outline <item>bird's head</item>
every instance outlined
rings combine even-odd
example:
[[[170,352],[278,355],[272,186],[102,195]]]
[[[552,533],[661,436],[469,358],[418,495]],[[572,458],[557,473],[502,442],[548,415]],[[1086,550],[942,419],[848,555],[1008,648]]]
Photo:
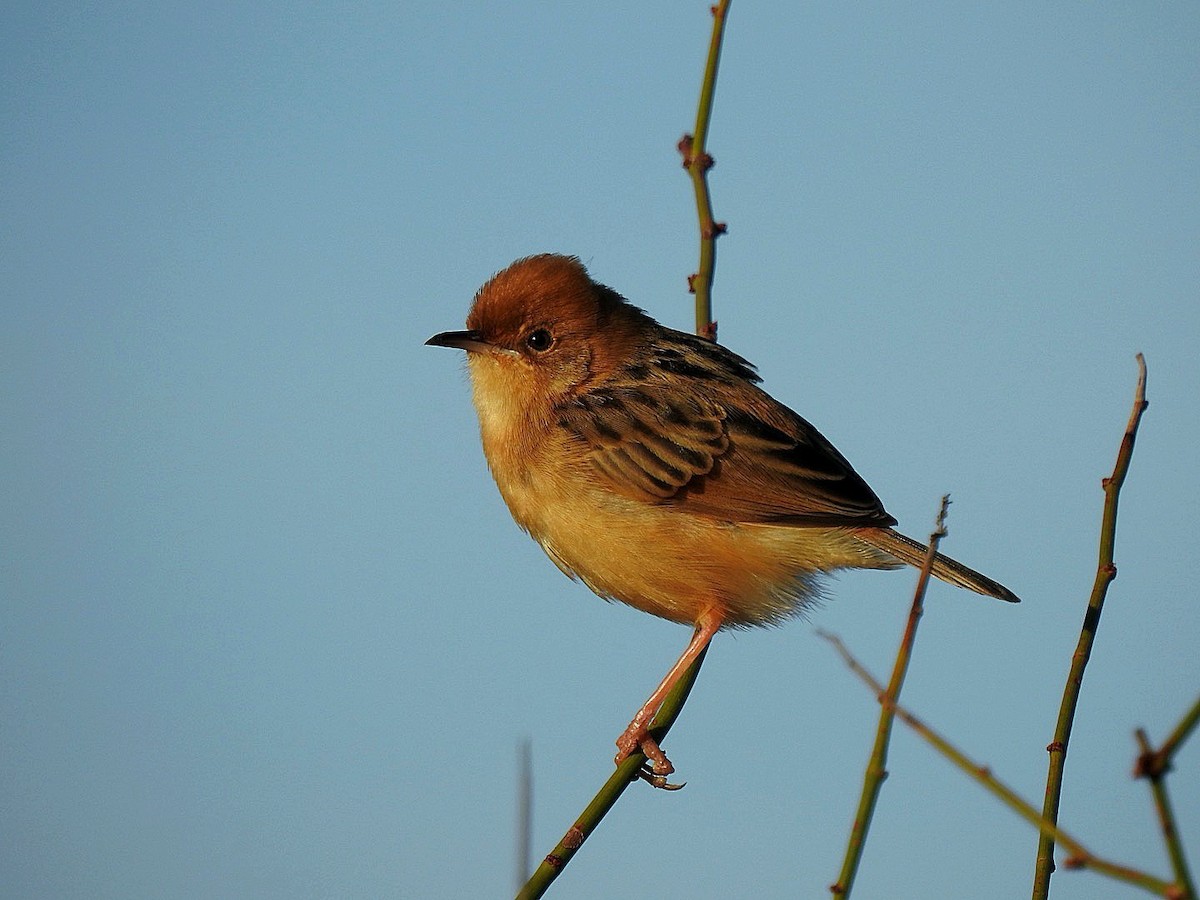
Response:
[[[654,322],[609,288],[594,282],[577,258],[545,254],[521,259],[495,275],[477,292],[464,331],[443,332],[429,339],[426,344],[459,348],[467,351],[477,407],[483,417],[485,408],[500,407],[507,414],[521,410],[527,415],[544,407],[547,412],[588,384],[607,376],[632,355],[647,326],[654,327]]]

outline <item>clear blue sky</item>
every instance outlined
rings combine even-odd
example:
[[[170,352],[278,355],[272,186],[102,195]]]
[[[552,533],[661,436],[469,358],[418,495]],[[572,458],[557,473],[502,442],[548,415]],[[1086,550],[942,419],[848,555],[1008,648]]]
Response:
[[[461,360],[421,341],[461,323],[477,285],[518,255],[566,251],[664,322],[688,329],[697,239],[691,193],[673,145],[691,125],[710,24],[706,3],[418,4],[7,4],[0,18],[0,664],[0,871],[10,897],[494,897],[511,893],[517,743],[532,738],[536,771],[534,855],[546,853],[611,769],[612,741],[686,641],[687,630],[599,600],[566,579],[512,523],[484,467]],[[942,492],[954,495],[947,551],[1010,585],[1026,602],[1013,608],[937,584],[931,591],[905,700],[1030,798],[1040,797],[1054,714],[1094,573],[1101,492],[1130,409],[1138,350],[1148,357],[1150,403],[1123,498],[1114,582],[1085,684],[1061,820],[1097,852],[1167,875],[1146,786],[1129,779],[1138,724],[1159,740],[1198,694],[1200,631],[1195,570],[1200,415],[1200,20],[1194,3],[930,5],[738,3],[732,9],[711,137],[715,209],[730,231],[721,243],[715,300],[722,342],[758,363],[768,389],[812,421],[855,463],[908,533],[927,535]],[[689,787],[676,795],[634,788],[571,865],[555,897],[820,896],[837,872],[877,709],[812,628],[835,630],[876,672],[888,669],[915,576],[911,573],[846,573],[807,623],[719,638],[668,749]],[[1005,899],[1027,895],[1035,842],[1033,830],[900,730],[856,897]],[[1183,752],[1171,787],[1194,864],[1200,865],[1200,738]],[[1087,872],[1056,875],[1055,900],[1132,896]]]

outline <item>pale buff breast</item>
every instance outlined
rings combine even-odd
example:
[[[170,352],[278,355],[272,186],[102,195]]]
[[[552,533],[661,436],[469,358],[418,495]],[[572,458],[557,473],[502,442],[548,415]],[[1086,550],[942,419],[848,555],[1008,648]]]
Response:
[[[818,593],[817,575],[847,567],[891,567],[895,560],[873,549],[845,529],[787,527],[723,523],[687,514],[671,507],[639,503],[594,486],[580,488],[577,483],[573,489],[548,485],[546,489],[564,500],[554,504],[531,504],[506,496],[513,513],[565,573],[581,580],[596,593],[670,620],[694,624],[705,610],[718,606],[729,626],[774,624],[798,613]]]

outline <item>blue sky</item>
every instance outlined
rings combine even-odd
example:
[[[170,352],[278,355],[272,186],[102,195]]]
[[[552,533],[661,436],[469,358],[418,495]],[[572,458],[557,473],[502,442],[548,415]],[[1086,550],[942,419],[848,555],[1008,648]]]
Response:
[[[530,737],[535,761],[535,856],[550,849],[610,770],[613,740],[688,638],[685,629],[600,600],[566,579],[511,522],[482,462],[462,361],[422,340],[461,324],[477,285],[517,256],[548,250],[578,254],[600,278],[668,324],[688,329],[697,240],[691,193],[673,146],[691,124],[710,24],[706,4],[8,5],[0,16],[0,495],[0,867],[13,897],[484,897],[511,893],[517,745]],[[1049,736],[1094,571],[1102,493],[1132,401],[1137,351],[1147,355],[1150,404],[1122,500],[1115,580],[1085,683],[1061,818],[1093,851],[1167,875],[1146,786],[1130,779],[1136,725],[1160,739],[1196,697],[1200,633],[1193,568],[1200,417],[1200,21],[1192,4],[832,4],[762,5],[741,0],[732,7],[710,141],[716,216],[730,225],[720,245],[715,301],[722,342],[758,363],[767,388],[819,427],[849,458],[911,535],[928,534],[942,492],[954,496],[946,551],[1006,583],[1026,600],[1014,608],[934,585],[904,699],[1030,799],[1041,795]],[[845,573],[808,622],[719,638],[667,749],[689,787],[670,795],[635,786],[570,866],[554,897],[820,896],[836,875],[875,722],[874,703],[812,629],[834,630],[878,673],[889,668],[915,574]],[[1036,838],[1031,829],[901,730],[855,896],[1007,898],[1027,894]],[[1192,740],[1170,783],[1194,864],[1200,864],[1200,742]],[[1054,898],[1130,897],[1091,873],[1059,872]]]

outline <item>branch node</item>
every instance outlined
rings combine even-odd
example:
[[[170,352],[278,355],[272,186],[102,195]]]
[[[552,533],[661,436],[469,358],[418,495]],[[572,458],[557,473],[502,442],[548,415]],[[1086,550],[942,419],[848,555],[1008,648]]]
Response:
[[[677,148],[683,159],[682,164],[684,168],[689,168],[692,155],[692,151],[694,140],[693,135],[685,133],[677,143]]]
[[[694,153],[695,139],[692,134],[684,134],[677,143],[676,147],[682,158],[683,167],[690,170],[694,168],[703,173],[714,167],[715,161],[710,153],[703,151],[698,154]]]
[[[1136,759],[1132,774],[1135,779],[1145,778],[1156,783],[1172,770],[1171,761],[1160,752],[1147,747]]]

